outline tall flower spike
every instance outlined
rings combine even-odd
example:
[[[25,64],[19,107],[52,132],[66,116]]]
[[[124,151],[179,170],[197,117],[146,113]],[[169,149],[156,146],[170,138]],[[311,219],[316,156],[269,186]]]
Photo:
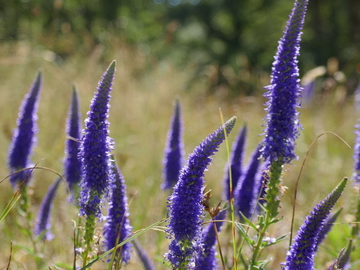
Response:
[[[241,176],[243,172],[242,171],[243,159],[245,150],[245,145],[247,134],[247,127],[245,124],[241,130],[240,130],[236,140],[232,146],[231,158],[230,159],[231,164],[230,168],[231,172],[232,190],[234,196],[234,191]],[[229,168],[228,163],[226,166],[224,180],[224,200],[230,201],[230,179]]]
[[[290,250],[287,255],[284,270],[310,270],[314,269],[314,258],[316,250],[317,240],[320,232],[324,225],[325,220],[330,213],[330,211],[340,197],[344,189],[347,182],[347,178],[344,178],[340,184],[321,202],[317,205],[311,213],[306,218],[305,222],[300,228],[298,234],[295,239],[292,245]]]
[[[61,178],[59,178],[53,182],[49,188],[41,204],[40,209],[38,215],[37,221],[35,225],[35,235],[38,236],[42,236],[42,239],[46,239],[48,241],[52,240],[54,237],[50,230],[51,226],[50,220],[51,212],[51,211],[53,207],[53,202],[56,195],[57,189],[61,180]]]
[[[169,189],[173,187],[177,182],[179,177],[180,171],[184,163],[184,148],[182,136],[183,129],[183,125],[181,117],[181,107],[180,102],[177,98],[174,108],[174,111],[172,116],[170,129],[169,129],[167,138],[167,142],[165,150],[165,155],[163,163],[163,177],[164,181],[162,185],[162,189]]]
[[[295,152],[295,141],[299,134],[300,125],[298,117],[297,107],[299,107],[299,101],[301,89],[298,78],[299,74],[297,63],[297,58],[299,54],[301,35],[305,17],[308,0],[296,0],[294,7],[287,23],[286,29],[283,36],[279,42],[277,54],[272,69],[271,84],[265,88],[269,91],[264,95],[268,98],[267,107],[267,115],[265,118],[265,136],[262,150],[262,154],[265,159],[269,158],[271,163],[279,160],[282,164],[289,163],[296,157]]]
[[[34,146],[36,142],[36,135],[38,131],[37,124],[37,112],[40,92],[42,84],[42,76],[41,72],[38,72],[29,92],[25,97],[20,108],[17,123],[17,127],[14,132],[9,150],[9,167],[12,172],[28,167],[30,164],[30,158]],[[10,177],[11,184],[15,188],[25,180],[28,182],[30,178],[29,175],[29,169],[15,174]]]
[[[109,123],[107,120],[108,117],[110,94],[117,62],[113,61],[105,72],[98,85],[97,91],[91,102],[90,110],[85,121],[85,127],[81,141],[79,156],[82,162],[82,180],[80,184],[81,189],[79,201],[80,207],[80,215],[86,216],[85,226],[84,243],[85,249],[82,255],[83,261],[84,268],[87,262],[89,251],[90,253],[95,228],[96,218],[102,217],[100,208],[103,197],[108,195],[109,191],[113,188],[114,177],[111,168],[111,151],[113,142],[109,135]]]
[[[343,248],[340,252],[337,258],[333,264],[327,269],[332,270],[336,270],[349,269],[351,265],[350,264],[350,256],[353,248],[352,245],[352,239],[350,239],[348,244],[347,247]]]
[[[360,185],[360,124],[356,124],[358,125],[355,125],[355,129],[356,139],[354,149],[354,157],[353,155],[354,163],[354,171],[353,178],[355,182],[355,184]],[[360,118],[358,121],[360,122]]]
[[[203,213],[203,208],[202,204],[204,184],[204,171],[210,163],[212,159],[209,157],[217,151],[219,146],[225,139],[225,130],[227,136],[232,129],[236,121],[236,117],[232,117],[226,123],[200,143],[189,156],[187,163],[181,171],[179,179],[174,188],[173,194],[168,197],[168,216],[169,218],[168,231],[173,239],[169,247],[169,252],[165,255],[171,264],[173,268],[178,270],[194,268],[195,258],[199,248],[202,228],[201,226]]]
[[[340,208],[336,213],[327,217],[324,222],[324,225],[320,231],[318,236],[316,246],[316,251],[323,240],[324,240],[327,235],[330,231],[334,223],[340,214],[343,208]]]
[[[297,63],[297,56],[299,55],[301,31],[303,27],[308,0],[295,0],[294,7],[291,12],[282,38],[280,39],[276,56],[273,65],[270,85],[267,87],[268,91],[265,95],[268,99],[267,106],[267,114],[264,120],[265,124],[265,137],[263,141],[261,151],[263,160],[270,163],[268,177],[269,180],[265,192],[265,218],[259,220],[260,224],[257,239],[254,245],[253,254],[251,259],[249,268],[253,268],[257,265],[260,253],[263,248],[263,241],[269,226],[275,221],[279,211],[281,192],[281,178],[283,169],[283,165],[290,163],[296,157],[295,152],[295,142],[299,134],[300,124],[297,109],[300,105],[299,101],[301,89],[298,78],[299,74]]]
[[[109,210],[106,223],[104,227],[104,231],[105,243],[107,250],[111,249],[131,235],[132,229],[130,225],[128,207],[126,193],[126,187],[124,179],[119,169],[113,161],[112,168],[115,180],[109,205]],[[121,246],[117,251],[123,262],[128,263],[130,259],[131,245],[129,242]]]
[[[108,117],[110,94],[117,62],[113,61],[105,72],[98,85],[97,91],[91,103],[89,111],[85,123],[84,135],[81,139],[80,153],[79,153],[83,166],[82,170],[83,178],[81,183],[80,206],[81,206],[80,213],[81,215],[101,217],[100,206],[101,200],[111,186],[113,181],[112,177],[110,156],[113,142],[109,135],[109,123],[107,120]]]
[[[354,105],[357,112],[359,112],[360,110],[360,80],[355,90],[354,95]]]
[[[235,208],[237,213],[241,212],[245,217],[250,218],[255,209],[257,202],[258,194],[260,189],[259,187],[261,184],[261,173],[259,169],[261,161],[260,160],[260,154],[259,147],[257,147],[253,153],[252,157],[247,168],[245,172],[240,179],[238,184],[234,192]]]
[[[65,151],[66,157],[64,161],[64,172],[68,187],[72,194],[77,193],[75,190],[81,179],[81,161],[78,155],[79,154],[81,130],[81,117],[79,107],[79,102],[76,89],[77,88],[73,87],[71,102],[71,107],[70,105],[69,112],[67,122],[66,130],[67,134],[66,149]]]
[[[152,262],[148,256],[146,252],[141,246],[137,239],[133,239],[135,240],[133,241],[135,249],[143,265],[144,270],[155,270],[155,268]]]
[[[218,265],[218,260],[216,257],[216,234],[220,232],[223,222],[220,220],[224,220],[226,216],[226,211],[221,211],[215,218],[213,223],[209,223],[205,229],[202,235],[202,242],[203,246],[198,258],[196,262],[196,270],[212,270],[217,269]],[[216,227],[216,232],[214,228],[214,222]]]
[[[303,86],[302,102],[305,106],[309,106],[312,102],[314,98],[315,92],[315,79],[311,81],[304,85]]]

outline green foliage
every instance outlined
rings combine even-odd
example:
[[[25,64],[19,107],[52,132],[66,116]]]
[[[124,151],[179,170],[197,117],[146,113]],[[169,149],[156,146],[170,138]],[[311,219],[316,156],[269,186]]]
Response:
[[[249,95],[259,91],[258,79],[263,71],[270,69],[280,34],[277,29],[282,29],[292,5],[292,1],[282,0],[277,1],[263,0],[250,1],[216,0],[184,1],[166,1],[136,0],[132,1],[98,0],[76,0],[72,1],[60,0],[10,1],[0,0],[0,40],[32,40],[55,52],[60,58],[65,58],[79,50],[88,53],[98,44],[109,46],[114,38],[139,46],[142,53],[147,54],[151,53],[161,59],[168,58],[183,66],[190,62],[197,67],[193,78],[205,77],[209,79],[208,88],[215,91],[220,86],[225,86],[234,92]],[[302,73],[316,66],[325,65],[330,57],[336,57],[340,62],[340,68],[348,75],[352,74],[357,63],[356,56],[359,52],[360,37],[358,27],[360,19],[356,11],[360,9],[359,1],[353,0],[325,2],[318,0],[312,0],[309,5],[308,18],[305,25],[300,61]]]

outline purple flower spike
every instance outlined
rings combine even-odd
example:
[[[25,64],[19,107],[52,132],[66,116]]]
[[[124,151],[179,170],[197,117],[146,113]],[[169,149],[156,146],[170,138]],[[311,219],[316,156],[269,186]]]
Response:
[[[287,255],[284,270],[314,270],[314,257],[315,255],[317,242],[319,234],[323,227],[326,219],[330,213],[330,211],[337,201],[341,195],[344,189],[347,182],[347,178],[344,178],[340,184],[321,202],[317,205],[311,213],[306,218],[305,222],[300,228],[298,234],[295,239],[292,245],[290,250]]]
[[[295,141],[299,134],[300,125],[296,108],[300,106],[299,101],[301,89],[298,78],[299,74],[297,63],[297,57],[299,54],[301,35],[305,17],[308,0],[297,0],[291,13],[283,36],[279,42],[277,54],[272,69],[271,84],[265,88],[269,91],[264,95],[268,98],[267,107],[267,115],[264,120],[266,125],[265,132],[265,136],[262,150],[262,155],[265,159],[269,158],[270,162],[279,161],[283,164],[289,163],[296,157],[295,152]]]
[[[217,130],[209,136],[195,148],[192,154],[190,154],[186,165],[181,171],[179,180],[175,186],[173,193],[168,199],[168,214],[169,218],[168,231],[171,235],[173,239],[169,247],[169,252],[165,255],[173,267],[177,269],[188,269],[194,267],[195,259],[194,257],[198,251],[200,243],[202,227],[203,206],[202,204],[204,184],[204,171],[212,160],[210,156],[217,152],[219,145],[225,140],[225,130],[227,135],[232,129],[236,121],[236,117],[233,117]]]
[[[315,80],[309,82],[305,85],[303,85],[303,92],[302,99],[303,103],[307,106],[308,105],[313,101],[315,93]]]
[[[360,111],[360,80],[355,90],[354,95],[354,105],[356,110],[359,111]]]
[[[350,256],[353,249],[352,242],[354,240],[350,239],[348,244],[347,247],[343,248],[340,252],[337,259],[335,261],[328,269],[331,270],[341,270],[350,269],[351,264],[350,263]]]
[[[71,101],[71,105],[69,110],[69,114],[66,128],[68,137],[66,143],[66,157],[64,161],[64,166],[65,168],[64,172],[68,187],[73,194],[74,188],[80,183],[81,177],[81,161],[78,156],[79,152],[80,144],[79,140],[81,135],[81,117],[79,107],[79,102],[76,89],[77,88],[73,87],[72,97]]]
[[[342,208],[340,208],[335,214],[331,215],[328,216],[324,222],[324,225],[320,231],[318,236],[316,246],[316,250],[325,238],[330,231],[334,223],[340,214],[342,210]]]
[[[39,212],[37,221],[35,225],[35,233],[36,237],[41,235],[43,240],[51,241],[54,237],[50,230],[51,226],[50,220],[51,212],[51,211],[53,207],[53,202],[56,195],[57,189],[62,178],[58,178],[49,188],[41,204]]]
[[[216,234],[213,223],[209,223],[205,229],[202,235],[202,242],[203,246],[196,263],[196,270],[212,270],[218,268],[218,260],[216,257]],[[223,223],[218,220],[224,220],[226,216],[226,211],[222,211],[215,217],[214,221],[218,221],[220,222],[215,222],[217,233],[221,232],[221,228]]]
[[[82,176],[80,200],[80,215],[99,217],[101,216],[100,207],[100,203],[107,190],[111,187],[113,180],[111,169],[110,153],[112,148],[112,141],[108,134],[109,123],[107,120],[108,117],[110,94],[117,62],[113,61],[105,72],[98,85],[97,91],[91,103],[85,124],[84,134],[81,140],[80,152],[79,155],[83,164],[82,171]]]
[[[152,262],[148,256],[146,252],[141,246],[139,242],[135,239],[133,243],[137,253],[143,265],[144,270],[155,270],[155,268]]]
[[[126,193],[126,187],[124,179],[118,167],[113,163],[112,168],[115,180],[109,205],[109,212],[107,217],[107,221],[104,227],[105,245],[108,250],[114,247],[123,241],[131,235],[132,229],[130,225],[128,208]],[[131,245],[129,242],[121,246],[118,250],[119,253],[123,262],[128,263],[130,259]]]
[[[237,213],[241,212],[245,217],[250,218],[255,209],[257,202],[258,197],[261,184],[261,173],[259,169],[261,161],[260,158],[261,153],[259,152],[260,147],[257,147],[254,152],[247,168],[245,172],[240,179],[238,184],[234,192],[235,208]]]
[[[20,108],[17,123],[17,127],[14,132],[9,149],[9,167],[12,173],[13,172],[30,166],[30,157],[36,141],[36,135],[38,131],[37,124],[37,112],[40,92],[42,84],[42,76],[41,72],[38,72],[29,92],[25,97]],[[28,169],[26,170],[15,174],[10,177],[11,184],[15,188],[25,180],[27,184],[30,178]]]
[[[176,99],[176,103],[174,108],[174,112],[172,116],[171,125],[168,134],[167,144],[165,150],[165,157],[163,163],[164,168],[163,171],[163,176],[164,182],[161,187],[164,189],[169,189],[173,187],[177,182],[179,177],[180,171],[184,163],[184,148],[183,141],[182,137],[183,125],[181,118],[181,108],[180,101]]]
[[[354,149],[354,157],[353,155],[354,163],[354,171],[353,178],[355,182],[355,184],[360,185],[360,124],[358,124],[354,127],[356,128],[355,135],[356,133],[356,139]],[[360,118],[358,121],[360,122]]]
[[[245,124],[244,126],[239,132],[238,136],[236,140],[233,144],[232,146],[231,159],[230,157],[231,163],[231,168],[230,166],[231,171],[232,187],[233,194],[239,180],[243,172],[242,171],[243,159],[245,150],[245,145],[247,134],[247,127]],[[226,173],[224,179],[224,200],[230,201],[230,182],[229,167],[227,163],[226,168]]]

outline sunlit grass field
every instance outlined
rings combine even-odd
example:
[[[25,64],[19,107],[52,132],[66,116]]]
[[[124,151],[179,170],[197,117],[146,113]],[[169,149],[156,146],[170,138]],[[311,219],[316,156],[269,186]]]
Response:
[[[205,75],[188,89],[187,85],[196,67],[177,68],[169,62],[159,62],[151,56],[141,55],[137,50],[114,40],[109,48],[96,47],[88,56],[81,52],[61,61],[40,47],[25,43],[2,45],[0,52],[0,103],[1,126],[0,143],[2,147],[0,154],[1,178],[5,178],[9,172],[7,165],[7,154],[12,132],[16,125],[18,109],[38,70],[43,71],[44,81],[39,105],[38,120],[39,130],[37,144],[32,158],[32,162],[62,174],[65,142],[65,123],[70,102],[72,85],[76,85],[79,91],[82,116],[84,120],[99,80],[108,65],[114,59],[118,62],[112,94],[110,113],[110,135],[115,141],[114,155],[126,182],[130,208],[130,220],[135,232],[165,218],[168,193],[160,188],[162,181],[162,162],[167,132],[175,98],[180,97],[183,111],[185,151],[187,155],[209,134],[222,124],[219,108],[225,120],[233,116],[238,117],[236,126],[228,139],[229,149],[238,131],[246,122],[249,128],[246,158],[247,162],[255,147],[262,139],[265,98],[261,95],[249,97],[239,96],[231,97],[221,90],[210,96],[206,89],[207,81]],[[284,219],[271,228],[271,238],[289,234],[295,182],[300,177],[295,216],[295,232],[310,210],[331,191],[344,176],[352,177],[353,169],[353,150],[333,134],[326,134],[319,138],[308,153],[310,146],[318,136],[327,131],[334,132],[352,147],[355,139],[354,129],[358,116],[351,96],[340,100],[335,91],[322,96],[316,96],[312,103],[300,110],[303,129],[297,143],[298,160],[286,168],[282,183],[287,187],[282,200],[280,216]],[[79,225],[78,208],[67,201],[66,187],[62,185],[59,189],[52,215],[52,230],[55,236],[51,242],[37,242],[38,254],[43,262],[43,269],[67,269],[73,262],[73,241],[74,227]],[[33,247],[29,236],[24,234],[16,223],[26,226],[17,209],[13,209],[0,226],[0,269],[5,269],[11,259],[10,269],[36,269],[34,255],[27,251]],[[350,183],[334,210],[344,207],[342,215],[318,252],[316,261],[319,266],[334,260],[338,253],[347,243],[345,239],[350,235],[349,224],[352,220],[354,198]],[[206,174],[206,184],[213,194],[211,203],[215,205],[221,200],[223,175],[228,156],[226,145],[222,144]],[[141,235],[138,239],[153,260],[157,269],[167,269],[163,262],[163,255],[168,249],[169,240],[164,232],[151,230]],[[31,188],[31,209],[35,215],[48,187],[58,176],[52,172],[43,170],[35,170]],[[279,269],[279,263],[285,260],[288,244],[287,240],[271,248],[262,256],[274,259],[268,269]],[[225,256],[230,262],[232,257],[230,228],[229,224],[222,232],[221,239]],[[0,210],[4,208],[14,192],[7,178],[1,184]],[[138,269],[142,267],[134,251],[132,259],[125,269]],[[92,269],[107,269],[106,262],[97,262]],[[270,78],[265,74],[259,83],[265,86]],[[101,223],[97,234],[101,237]],[[305,160],[305,164],[300,176],[300,170]],[[99,249],[103,246],[99,238]],[[248,250],[245,244],[244,251]]]

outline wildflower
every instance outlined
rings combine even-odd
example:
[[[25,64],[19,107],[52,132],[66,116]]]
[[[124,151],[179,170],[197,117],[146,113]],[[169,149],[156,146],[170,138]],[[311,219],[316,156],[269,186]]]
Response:
[[[233,144],[231,154],[230,162],[231,164],[230,169],[231,171],[232,191],[233,193],[242,174],[242,168],[244,153],[246,139],[247,133],[247,127],[245,124],[241,130],[240,130],[236,140]],[[229,167],[227,164],[226,169],[226,173],[224,179],[224,199],[230,201],[230,194],[230,180]]]
[[[342,208],[340,208],[335,214],[331,215],[330,215],[325,219],[324,224],[320,231],[317,240],[316,247],[316,251],[317,249],[321,243],[325,238],[328,233],[331,229],[338,216],[339,216],[342,210]]]
[[[270,162],[277,161],[281,162],[282,164],[289,163],[296,157],[294,149],[295,147],[295,141],[299,134],[300,124],[298,118],[299,114],[296,109],[300,105],[299,101],[301,89],[298,78],[299,74],[297,63],[297,56],[299,55],[301,31],[303,27],[308,0],[297,0],[291,13],[283,36],[279,42],[278,49],[273,66],[271,80],[271,84],[265,88],[269,91],[264,95],[268,98],[267,107],[267,115],[265,119],[266,128],[264,141],[262,150],[262,155],[265,159],[269,158]]]
[[[354,92],[354,105],[356,110],[359,111],[360,111],[360,80]]]
[[[354,157],[353,155],[354,163],[354,171],[353,178],[355,182],[355,184],[359,185],[360,183],[360,124],[359,124],[355,126],[356,130],[355,132],[356,136],[356,139],[354,149]],[[359,121],[360,123],[360,118]]]
[[[269,162],[268,179],[265,191],[265,216],[264,220],[260,220],[260,230],[255,244],[252,258],[250,262],[250,269],[257,264],[260,251],[263,247],[262,242],[268,227],[276,220],[280,203],[281,185],[281,178],[283,169],[283,165],[290,163],[296,157],[295,152],[295,141],[299,135],[300,124],[297,109],[300,105],[299,101],[301,89],[298,78],[299,74],[297,63],[297,56],[299,55],[301,31],[303,27],[308,0],[296,0],[294,6],[287,22],[283,37],[280,39],[273,65],[270,85],[265,88],[269,91],[265,95],[268,99],[266,110],[267,114],[264,120],[265,124],[265,137],[262,144],[261,154],[264,161]]]
[[[184,149],[182,135],[183,128],[183,124],[181,118],[181,108],[180,101],[176,100],[174,111],[172,116],[171,125],[168,133],[167,144],[165,150],[165,157],[163,163],[164,168],[163,171],[163,176],[164,182],[162,185],[162,189],[170,189],[175,185],[178,180],[180,172],[184,162]]]
[[[328,269],[331,270],[335,270],[350,269],[350,256],[353,248],[352,245],[352,239],[350,239],[348,244],[347,247],[343,248],[340,252],[337,259],[335,261]]]
[[[202,202],[203,196],[202,192],[204,188],[204,172],[212,159],[209,157],[216,152],[220,144],[224,141],[225,137],[232,129],[237,119],[234,117],[229,120],[221,127],[209,136],[195,148],[192,154],[190,154],[186,165],[181,171],[179,179],[174,188],[173,194],[169,197],[168,214],[169,218],[168,231],[171,235],[173,239],[169,247],[169,252],[165,255],[171,264],[173,268],[180,269],[194,268],[194,257],[199,250],[200,245],[199,241],[201,238],[203,207]]]
[[[303,93],[302,97],[303,105],[304,103],[307,107],[312,102],[315,94],[315,80],[313,80],[303,85]]]
[[[235,206],[237,212],[241,212],[245,217],[250,218],[255,209],[260,188],[261,184],[261,175],[259,169],[261,161],[259,160],[261,154],[258,146],[254,151],[248,166],[245,172],[240,179],[238,184],[234,192]]]
[[[78,156],[80,144],[79,140],[81,135],[81,117],[79,109],[79,102],[76,89],[74,86],[72,93],[71,105],[69,109],[69,113],[66,128],[68,137],[66,143],[66,157],[64,163],[65,171],[64,169],[65,178],[67,182],[69,190],[74,194],[74,188],[80,183],[81,175],[81,161]]]
[[[196,262],[196,270],[208,270],[217,269],[218,261],[216,257],[216,234],[220,232],[223,223],[222,221],[226,216],[226,211],[220,211],[218,215],[215,218],[213,223],[209,223],[202,234],[202,245],[203,243],[202,249]],[[214,223],[217,228],[215,232]]]
[[[112,168],[115,180],[109,205],[109,210],[106,223],[104,227],[105,245],[108,250],[114,247],[118,244],[122,242],[131,235],[132,228],[130,224],[128,216],[129,216],[127,200],[126,193],[126,187],[124,179],[119,169],[113,161]],[[131,245],[129,242],[121,246],[117,251],[120,255],[123,262],[128,263],[130,259]]]
[[[83,215],[100,217],[100,203],[102,198],[113,182],[111,170],[110,152],[112,148],[112,140],[108,134],[109,123],[107,120],[108,116],[110,95],[112,85],[116,66],[116,62],[114,60],[107,69],[99,83],[97,91],[91,103],[87,118],[85,122],[84,136],[81,139],[80,156],[83,166],[82,171],[83,179],[80,185],[82,190],[80,196],[80,214]]]
[[[49,188],[41,204],[39,212],[37,221],[35,225],[35,235],[38,236],[42,235],[42,239],[45,239],[49,241],[54,238],[50,230],[51,226],[50,219],[51,211],[53,207],[53,202],[56,195],[57,189],[61,180],[61,178],[59,178],[53,182]]]
[[[141,246],[139,242],[135,239],[133,243],[136,251],[143,265],[144,270],[155,270],[155,268],[152,262],[148,256],[146,252]]]
[[[81,189],[79,201],[80,207],[80,215],[86,216],[84,240],[85,249],[82,255],[83,261],[83,266],[86,266],[88,255],[90,251],[95,228],[96,218],[101,217],[100,204],[104,196],[108,196],[110,191],[113,186],[113,174],[111,168],[111,151],[113,142],[108,133],[109,124],[107,120],[108,117],[110,94],[117,62],[113,61],[105,72],[98,85],[97,91],[90,105],[90,110],[85,121],[85,127],[84,134],[81,139],[79,157],[82,163],[82,180],[80,184]]]
[[[40,92],[42,84],[42,76],[41,72],[38,72],[29,92],[25,97],[20,108],[17,123],[17,127],[14,132],[9,149],[9,166],[12,172],[28,167],[30,164],[30,160],[29,160],[36,142],[36,135],[38,131],[37,124],[37,112]],[[11,184],[15,188],[25,180],[25,183],[28,183],[30,178],[29,171],[25,170],[15,174],[10,177]]]
[[[337,201],[341,195],[345,187],[347,181],[346,177],[323,201],[319,203],[307,217],[304,223],[300,228],[297,236],[296,237],[286,258],[285,270],[295,270],[314,269],[314,258],[316,250],[317,241],[320,233],[324,225],[325,220],[330,213],[330,211]]]

